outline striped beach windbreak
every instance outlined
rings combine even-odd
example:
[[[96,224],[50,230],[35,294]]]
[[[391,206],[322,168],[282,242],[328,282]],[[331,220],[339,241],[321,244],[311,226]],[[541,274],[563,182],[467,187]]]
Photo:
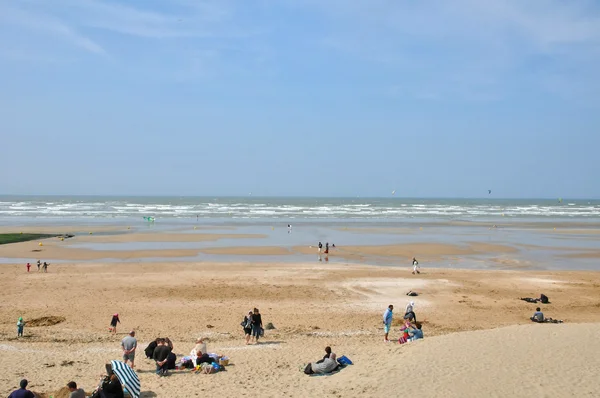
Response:
[[[126,388],[130,395],[134,398],[139,398],[141,389],[141,385],[138,376],[135,371],[121,361],[113,360],[111,363],[112,370],[119,380],[124,388]]]

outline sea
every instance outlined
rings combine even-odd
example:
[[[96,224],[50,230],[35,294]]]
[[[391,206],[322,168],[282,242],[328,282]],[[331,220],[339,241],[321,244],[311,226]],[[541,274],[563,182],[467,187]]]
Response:
[[[151,249],[207,249],[211,248],[260,246],[281,247],[291,250],[295,247],[314,247],[319,241],[335,243],[337,247],[431,243],[467,246],[473,242],[514,247],[516,253],[484,253],[468,256],[449,256],[427,264],[433,267],[494,268],[501,264],[501,269],[600,269],[600,264],[594,256],[565,260],[567,254],[596,252],[600,247],[600,200],[574,199],[483,199],[383,198],[317,198],[237,197],[128,197],[106,196],[0,196],[0,225],[6,230],[18,231],[20,226],[73,226],[67,230],[76,236],[64,242],[65,246],[101,251],[133,250],[147,252],[144,261],[167,261],[171,259],[153,257]],[[176,242],[167,239],[163,242],[149,241],[108,243],[80,241],[77,237],[89,234],[88,226],[128,226],[123,230],[101,229],[95,235],[111,235],[131,232],[164,233],[205,233],[208,226],[213,234],[239,234],[261,238],[224,238],[216,241]],[[308,262],[322,259],[306,254],[259,256],[213,255],[200,253],[190,258],[177,258],[178,261],[247,262]],[[362,261],[376,265],[398,266],[398,258],[371,255],[363,260],[346,260],[332,255],[329,262]],[[0,258],[0,263],[27,262],[31,259]],[[106,258],[102,261],[139,261]],[[48,259],[57,262],[63,259]]]
[[[250,197],[130,197],[108,196],[0,196],[0,223],[9,224],[35,220],[89,221],[96,220],[117,222],[121,220],[125,222],[151,217],[157,222],[175,222],[179,220],[200,219],[215,223],[271,222],[370,222],[380,223],[384,222],[437,221],[495,221],[499,220],[524,221],[563,221],[594,222],[600,220],[600,200],[582,199],[499,199],[488,198],[476,199],[395,198],[309,198]]]

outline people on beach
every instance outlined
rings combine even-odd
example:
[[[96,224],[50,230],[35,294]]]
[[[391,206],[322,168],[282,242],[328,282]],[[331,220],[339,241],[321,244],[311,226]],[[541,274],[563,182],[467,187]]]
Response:
[[[109,332],[111,332],[114,334],[116,334],[117,330],[117,323],[120,323],[119,315],[118,313],[114,313],[111,319],[109,330]]]
[[[325,247],[325,251],[323,252],[327,255],[329,252],[329,244],[330,243],[326,242]]]
[[[158,345],[159,338],[158,338],[153,341],[149,343],[149,345],[145,348],[144,352],[146,356],[147,359],[152,359],[154,351]]]
[[[330,373],[336,370],[339,365],[337,361],[337,357],[335,353],[333,353],[330,347],[326,347],[325,350],[326,354],[322,359],[312,363],[310,363],[304,368],[304,373],[309,375],[314,374],[325,374]]]
[[[43,272],[46,273],[47,273],[47,269],[49,265],[49,263],[45,262],[43,264]]]
[[[206,354],[207,352],[206,338],[202,337],[196,340],[196,344],[192,350],[190,354],[193,358],[203,354]]]
[[[292,225],[290,224],[288,224],[287,228],[288,226],[288,233],[291,233],[292,231]]]
[[[123,387],[121,383],[115,374],[111,372],[112,375],[104,377],[100,385],[98,397],[101,398],[124,398]],[[93,394],[92,397],[96,397]]]
[[[562,320],[558,320],[548,317],[547,319],[544,315],[540,307],[537,307],[532,317],[530,317],[530,320],[537,323],[562,323],[563,321]]]
[[[168,357],[171,352],[171,348],[167,344],[165,340],[161,338],[158,342],[158,345],[154,351],[153,356],[154,361],[155,359],[156,367],[156,374],[159,376],[168,376],[167,361]]]
[[[67,383],[67,388],[69,389],[70,393],[69,398],[86,398],[85,392],[82,388],[78,388],[77,383],[73,381],[69,381],[71,382]]]
[[[414,305],[415,305],[414,301],[410,301],[407,305],[405,311],[404,319],[406,319],[409,321],[415,321],[416,323],[416,315],[414,311]]]
[[[30,272],[31,264],[29,262],[26,264],[26,268],[28,273]]]
[[[384,342],[389,342],[388,336],[390,329],[392,325],[393,313],[393,305],[389,305],[387,309],[385,310],[383,315],[384,333]]]
[[[41,261],[39,260],[37,260],[37,266],[38,272],[40,271],[41,263]]]
[[[259,339],[261,336],[263,332],[263,327],[261,314],[260,314],[258,309],[254,307],[252,317],[252,336],[255,343],[258,344]]]
[[[134,367],[135,353],[137,346],[137,340],[135,337],[135,331],[129,331],[129,335],[122,339],[121,343],[121,347],[123,351],[123,361],[126,365],[130,360],[131,364],[130,366],[133,370]]]
[[[23,337],[24,326],[24,322],[22,317],[19,317],[17,323],[17,337]]]
[[[413,262],[412,260],[413,268],[412,274],[420,274],[420,267],[418,262],[414,256],[413,258]]]
[[[318,246],[318,253],[320,254],[322,250],[323,247],[322,242],[319,241]]]
[[[246,344],[246,345],[250,344],[250,340],[252,335],[252,320],[253,312],[254,311],[250,310],[247,315],[246,315],[241,323],[241,325],[243,328],[245,336]]]
[[[31,391],[26,389],[28,382],[25,378],[20,381],[20,388],[12,392],[8,397],[9,398],[35,398],[35,395]]]

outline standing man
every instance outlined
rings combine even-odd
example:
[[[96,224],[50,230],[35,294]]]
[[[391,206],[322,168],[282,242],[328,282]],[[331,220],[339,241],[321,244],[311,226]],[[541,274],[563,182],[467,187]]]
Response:
[[[47,262],[44,262],[43,265],[43,269],[44,273],[47,273],[47,269],[49,265]]]
[[[7,397],[10,398],[35,398],[35,395],[30,391],[26,389],[28,382],[25,378],[20,381],[20,389],[14,391]]]
[[[133,370],[134,366],[135,353],[137,346],[137,341],[135,337],[135,331],[130,331],[128,336],[122,339],[121,346],[123,350],[123,361],[126,365],[128,362],[128,360],[132,362],[130,366]]]
[[[165,339],[161,339],[158,341],[158,345],[154,351],[153,358],[156,363],[156,373],[159,377],[163,376],[167,376],[168,373],[167,368],[167,361],[168,357],[171,352],[171,348],[167,345]]]
[[[389,342],[388,335],[392,325],[393,313],[393,305],[389,305],[383,315],[384,333],[384,342]]]
[[[39,260],[37,260],[37,266],[38,272],[40,271],[41,261]]]
[[[261,336],[262,329],[263,327],[261,314],[260,314],[258,309],[254,308],[253,310],[252,321],[251,320],[252,326],[252,337],[253,337],[256,344],[258,344],[259,339]]]
[[[322,242],[319,241],[318,246],[318,252],[320,256],[323,247]]]

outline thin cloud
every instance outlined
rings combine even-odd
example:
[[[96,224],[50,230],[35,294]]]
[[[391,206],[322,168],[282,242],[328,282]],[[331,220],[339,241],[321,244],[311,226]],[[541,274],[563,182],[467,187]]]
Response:
[[[99,44],[55,18],[37,13],[33,13],[22,9],[7,6],[6,5],[0,5],[0,21],[2,21],[7,25],[11,25],[39,33],[48,34],[59,37],[72,44],[91,53],[103,55],[107,54],[106,50]]]

